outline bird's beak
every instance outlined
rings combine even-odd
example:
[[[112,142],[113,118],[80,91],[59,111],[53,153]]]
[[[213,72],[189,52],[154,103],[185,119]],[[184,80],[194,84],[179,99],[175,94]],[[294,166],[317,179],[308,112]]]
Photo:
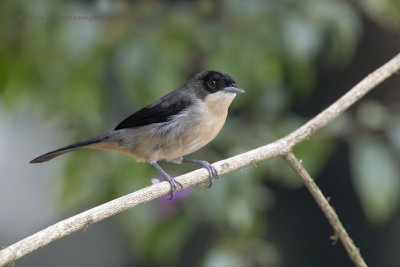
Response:
[[[244,90],[236,84],[234,82],[232,85],[223,89],[223,91],[233,93],[245,93],[245,90]]]

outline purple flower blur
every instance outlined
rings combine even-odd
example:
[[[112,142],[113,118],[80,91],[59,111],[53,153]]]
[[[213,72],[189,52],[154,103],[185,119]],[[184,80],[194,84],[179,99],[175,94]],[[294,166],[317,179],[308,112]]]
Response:
[[[169,199],[171,195],[167,195],[162,197],[158,199],[157,204],[157,214],[156,214],[159,219],[160,220],[165,221],[163,220],[168,220],[173,217],[177,214],[182,210],[182,203],[183,199],[187,197],[188,195],[192,194],[192,189],[190,188],[186,188],[175,192],[172,200]],[[159,176],[153,179],[152,180],[152,184],[164,181],[164,178],[161,176]],[[171,175],[172,179],[180,175]]]

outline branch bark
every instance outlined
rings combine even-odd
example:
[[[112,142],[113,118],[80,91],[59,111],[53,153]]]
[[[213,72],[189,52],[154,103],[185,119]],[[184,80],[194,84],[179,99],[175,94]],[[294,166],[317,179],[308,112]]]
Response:
[[[336,214],[311,178],[292,153],[293,147],[307,138],[330,122],[384,80],[400,69],[400,53],[384,65],[366,77],[348,92],[326,109],[302,126],[285,137],[267,145],[252,150],[212,164],[221,176],[259,162],[278,157],[285,158],[298,174],[320,207],[325,216],[331,224],[334,230],[338,235],[352,261],[358,266],[367,266],[358,250],[347,233]],[[54,241],[104,219],[141,204],[169,194],[170,186],[166,181],[161,183],[149,186],[96,207],[59,222],[16,243],[0,250],[0,266],[10,263]],[[204,169],[200,169],[175,178],[182,184],[184,188],[204,182],[208,179],[208,172]]]
[[[298,175],[315,200],[333,228],[337,236],[338,236],[346,250],[350,258],[356,266],[363,267],[367,267],[366,263],[362,257],[358,248],[357,248],[340,221],[338,216],[321,191],[309,174],[291,151],[285,157],[285,159]]]

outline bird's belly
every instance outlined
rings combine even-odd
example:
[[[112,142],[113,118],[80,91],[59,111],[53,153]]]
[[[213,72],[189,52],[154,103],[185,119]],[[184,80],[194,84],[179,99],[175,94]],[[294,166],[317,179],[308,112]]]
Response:
[[[176,159],[180,157],[194,152],[203,147],[215,138],[221,129],[226,119],[226,115],[218,117],[211,116],[204,120],[199,120],[188,127],[182,134],[175,137],[170,140],[166,139],[162,139],[159,143],[159,150],[154,152],[154,160],[164,160],[171,161]]]
[[[164,160],[171,161],[200,149],[214,139],[221,129],[226,119],[226,115],[224,116],[208,116],[204,119],[191,120],[190,122],[186,122],[184,127],[179,125],[175,125],[168,131],[162,133],[154,134],[154,128],[149,127],[145,127],[141,129],[132,130],[132,132],[128,133],[129,137],[123,139],[127,140],[135,140],[134,142],[130,143],[126,141],[119,145],[123,147],[123,151],[118,151],[120,152],[134,156],[138,162],[142,162],[152,160]],[[178,132],[179,127],[181,127]]]

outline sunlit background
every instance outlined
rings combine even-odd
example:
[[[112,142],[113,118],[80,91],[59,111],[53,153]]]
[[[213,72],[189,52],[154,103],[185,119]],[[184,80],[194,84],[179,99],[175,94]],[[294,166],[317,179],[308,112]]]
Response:
[[[214,162],[271,142],[291,132],[333,102],[364,77],[400,51],[400,2],[395,0],[330,0],[172,1],[22,1],[2,0],[0,8],[0,246],[7,246],[60,220],[148,185],[157,172],[152,166],[135,162],[132,158],[110,152],[82,150],[58,158],[47,163],[32,165],[29,160],[53,149],[109,131],[128,115],[180,86],[199,70],[217,70],[230,74],[247,93],[236,98],[230,109],[228,120],[216,140],[190,157]],[[220,178],[209,190],[203,184],[181,192],[171,201],[160,199],[125,212],[55,242],[17,261],[15,266],[204,266],[208,267],[265,266],[352,266],[341,244],[331,240],[332,230],[309,194],[289,167],[282,160],[276,159],[249,167]],[[370,266],[400,266],[400,75],[395,75],[330,124],[297,147],[295,152],[323,190]],[[172,175],[193,170],[194,166],[180,166],[163,162],[163,167]]]

